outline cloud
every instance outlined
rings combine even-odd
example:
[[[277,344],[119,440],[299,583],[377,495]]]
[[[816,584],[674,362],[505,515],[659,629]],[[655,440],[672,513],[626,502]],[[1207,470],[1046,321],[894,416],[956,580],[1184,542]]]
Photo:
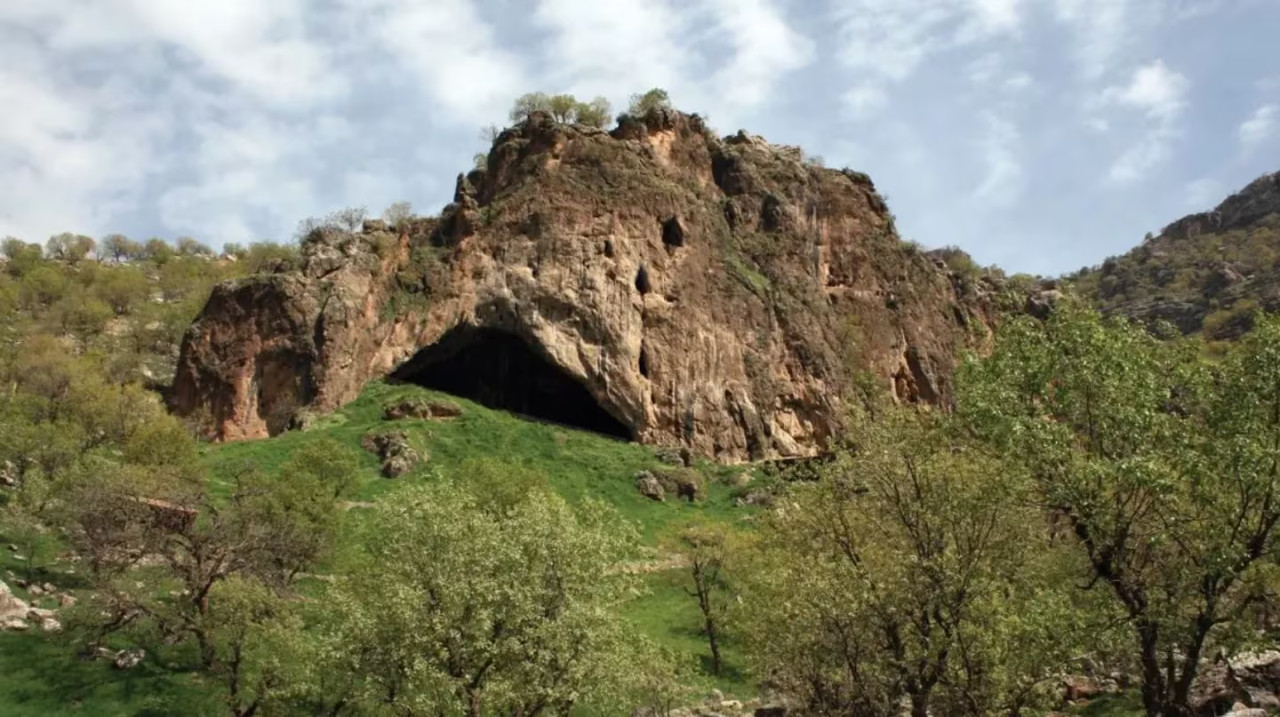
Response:
[[[1264,143],[1271,138],[1276,128],[1277,120],[1280,120],[1280,105],[1272,103],[1259,107],[1239,126],[1237,134],[1242,147],[1246,149],[1252,149]]]
[[[831,0],[829,11],[835,26],[838,48],[836,58],[856,78],[854,86],[841,98],[850,118],[863,120],[888,105],[888,87],[905,81],[919,71],[932,56],[958,48],[979,45],[1001,37],[1016,37],[1021,27],[1021,0]],[[992,75],[1000,68],[982,65],[975,70],[978,74]],[[998,62],[998,55],[988,55],[988,62]]]
[[[1169,69],[1162,59],[1158,59],[1137,69],[1127,84],[1111,86],[1103,91],[1099,99],[1100,106],[1110,106],[1140,111],[1147,119],[1142,135],[1112,163],[1107,178],[1115,184],[1128,184],[1137,181],[1168,159],[1172,142],[1180,136],[1178,119],[1186,107],[1191,83],[1185,76]]]
[[[529,87],[518,56],[500,47],[492,26],[481,17],[476,5],[468,0],[434,0],[427,2],[412,0],[343,0],[352,23],[363,27],[398,67],[407,70],[420,80],[432,103],[444,111],[434,114],[437,122],[478,127],[504,114],[512,99]]]
[[[714,86],[725,89],[724,100],[733,108],[754,107],[763,103],[783,76],[808,64],[813,60],[815,52],[813,41],[790,28],[776,6],[766,0],[708,0],[717,20],[717,27],[727,35],[732,54],[728,63],[715,74]]]
[[[1220,181],[1212,178],[1200,178],[1187,183],[1184,189],[1185,204],[1193,211],[1204,211],[1216,205],[1226,193],[1226,189]]]
[[[985,172],[981,181],[973,192],[973,196],[987,206],[1001,207],[1011,205],[1021,197],[1024,181],[1024,171],[1016,148],[1021,140],[1021,133],[1015,124],[1006,118],[988,114],[985,119],[982,139],[979,144],[982,154]]]
[[[1139,23],[1139,16],[1146,15],[1147,5],[1143,0],[1054,0],[1055,17],[1074,35],[1075,43],[1072,50],[1081,73],[1087,80],[1096,80],[1106,74],[1123,48],[1136,34],[1133,27]]]

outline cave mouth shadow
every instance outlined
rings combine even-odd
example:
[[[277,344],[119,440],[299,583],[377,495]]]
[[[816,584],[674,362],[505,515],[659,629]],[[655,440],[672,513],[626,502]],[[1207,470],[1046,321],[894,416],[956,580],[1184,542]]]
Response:
[[[389,375],[390,381],[414,384],[473,400],[488,407],[625,440],[632,440],[632,431],[597,403],[588,390],[569,374],[532,349],[528,343],[513,333],[499,329],[459,325],[444,334],[439,340],[423,349]]]

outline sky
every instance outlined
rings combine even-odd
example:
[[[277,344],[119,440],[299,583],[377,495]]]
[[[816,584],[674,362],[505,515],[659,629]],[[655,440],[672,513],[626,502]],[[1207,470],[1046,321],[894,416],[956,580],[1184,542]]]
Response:
[[[531,90],[606,96],[618,110],[632,93],[662,86],[679,109],[703,114],[721,135],[743,129],[870,175],[894,212],[902,235],[929,247],[954,245],[1009,271],[1056,275],[1101,262],[1185,214],[1207,210],[1257,176],[1280,168],[1280,0],[455,0],[0,0],[0,234],[41,242],[56,232],[197,238],[209,244],[290,239],[299,220],[347,206],[365,206],[375,215],[394,201],[409,201],[420,214],[436,213],[451,197],[455,178],[485,146],[478,128],[505,122],[512,99]]]

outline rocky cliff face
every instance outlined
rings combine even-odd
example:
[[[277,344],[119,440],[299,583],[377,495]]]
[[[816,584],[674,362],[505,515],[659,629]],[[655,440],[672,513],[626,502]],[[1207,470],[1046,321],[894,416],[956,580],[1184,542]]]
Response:
[[[1172,223],[1123,256],[1109,258],[1099,267],[1075,277],[1080,290],[1106,311],[1149,322],[1167,320],[1185,334],[1202,332],[1210,339],[1232,339],[1249,329],[1255,309],[1280,310],[1280,172],[1260,177],[1219,204],[1214,210],[1187,216]]]
[[[717,139],[696,116],[659,112],[622,122],[613,132],[560,124],[538,114],[496,139],[485,169],[459,177],[455,199],[438,218],[408,221],[395,228],[370,220],[359,233],[320,229],[305,241],[302,266],[220,286],[185,337],[172,394],[179,414],[203,414],[211,436],[225,440],[270,435],[287,429],[301,410],[328,410],[354,398],[365,382],[387,376],[440,388],[512,410],[729,461],[815,454],[842,423],[844,396],[856,377],[868,371],[905,401],[946,401],[954,360],[962,347],[987,340],[992,288],[982,279],[964,278],[897,237],[891,215],[866,175],[808,165],[797,148],[778,147],[745,133]]]

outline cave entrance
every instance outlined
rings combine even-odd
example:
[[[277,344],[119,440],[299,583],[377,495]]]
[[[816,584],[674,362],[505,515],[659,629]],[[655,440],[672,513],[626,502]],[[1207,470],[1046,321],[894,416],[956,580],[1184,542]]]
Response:
[[[632,437],[629,429],[599,405],[587,389],[571,376],[535,351],[521,338],[503,330],[462,325],[450,330],[435,343],[425,348],[391,374],[391,380],[411,383],[470,399],[489,407],[628,440]]]

